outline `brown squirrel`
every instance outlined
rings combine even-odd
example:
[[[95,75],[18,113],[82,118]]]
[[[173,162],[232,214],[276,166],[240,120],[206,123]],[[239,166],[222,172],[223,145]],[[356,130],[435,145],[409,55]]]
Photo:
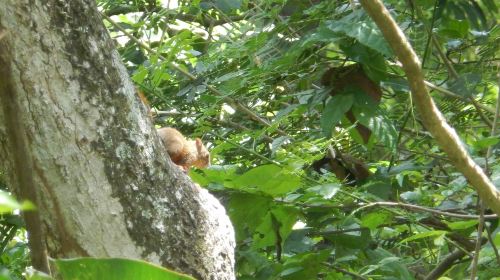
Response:
[[[203,144],[200,138],[196,138],[195,140],[186,139],[183,134],[174,128],[168,127],[162,127],[164,128],[156,129],[172,161],[186,172],[192,166],[199,168],[204,168],[210,165],[210,155],[207,149]]]

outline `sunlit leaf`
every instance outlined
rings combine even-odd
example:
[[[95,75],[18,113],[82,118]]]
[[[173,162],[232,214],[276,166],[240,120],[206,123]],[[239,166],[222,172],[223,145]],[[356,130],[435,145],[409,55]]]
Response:
[[[287,171],[276,165],[264,165],[252,169],[234,180],[234,185],[239,188],[254,192],[259,191],[274,196],[281,195],[293,191],[299,187],[301,183],[301,179],[296,175]]]
[[[415,234],[412,236],[404,239],[400,241],[400,243],[404,243],[421,239],[434,237],[435,238],[446,234],[448,232],[440,230],[435,230],[433,231],[429,231]]]
[[[330,99],[328,103],[326,104],[325,108],[321,117],[321,125],[324,135],[331,136],[333,127],[340,121],[345,113],[351,108],[354,101],[354,96],[351,94],[338,94]]]
[[[52,261],[56,270],[62,279],[70,279],[89,280],[98,279],[117,280],[132,279],[136,280],[147,279],[159,279],[186,280],[194,278],[153,264],[138,260],[111,258],[107,259],[89,258],[80,258],[76,259],[58,259]]]
[[[358,9],[337,21],[329,21],[327,26],[332,30],[336,32],[340,32],[359,41],[361,43],[377,51],[386,56],[392,56],[392,52],[378,28],[372,20],[366,15],[362,9]]]

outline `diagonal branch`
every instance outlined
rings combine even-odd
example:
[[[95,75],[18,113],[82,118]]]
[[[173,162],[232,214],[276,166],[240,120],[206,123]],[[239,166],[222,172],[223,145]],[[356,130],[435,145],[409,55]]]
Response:
[[[360,0],[361,4],[380,29],[394,52],[401,63],[410,85],[412,96],[418,110],[422,116],[422,120],[426,128],[435,138],[439,146],[447,155],[455,167],[466,177],[468,181],[476,190],[480,197],[495,213],[500,214],[500,193],[482,170],[480,166],[475,163],[461,143],[460,139],[454,129],[449,126],[442,114],[438,109],[429,94],[426,87],[419,59],[401,30],[391,16],[380,0]]]

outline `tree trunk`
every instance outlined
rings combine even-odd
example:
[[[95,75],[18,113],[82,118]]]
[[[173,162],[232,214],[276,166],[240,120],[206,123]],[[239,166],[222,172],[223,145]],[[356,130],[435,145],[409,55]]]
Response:
[[[48,1],[7,0],[0,2],[0,33],[5,29],[7,33],[0,41],[0,158],[12,188],[20,199],[28,198],[37,205],[37,211],[26,215],[26,219],[34,267],[47,271],[45,252],[52,258],[62,258],[86,256],[139,258],[190,274],[199,279],[234,279],[234,236],[231,224],[219,202],[205,190],[198,187],[169,160],[143,105],[139,99],[117,52],[102,22],[93,0]]]

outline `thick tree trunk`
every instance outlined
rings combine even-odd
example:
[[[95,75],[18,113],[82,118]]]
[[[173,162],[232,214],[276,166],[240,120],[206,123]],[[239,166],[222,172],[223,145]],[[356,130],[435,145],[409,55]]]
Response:
[[[53,1],[0,0],[0,29],[9,32],[0,41],[0,158],[9,177],[10,185],[19,197],[31,199],[39,209],[26,217],[35,268],[46,270],[44,251],[51,257],[58,258],[83,256],[140,258],[190,274],[200,279],[234,279],[234,238],[231,224],[219,202],[206,191],[194,185],[177,167],[173,166],[159,140],[144,107],[140,102],[92,0]]]

